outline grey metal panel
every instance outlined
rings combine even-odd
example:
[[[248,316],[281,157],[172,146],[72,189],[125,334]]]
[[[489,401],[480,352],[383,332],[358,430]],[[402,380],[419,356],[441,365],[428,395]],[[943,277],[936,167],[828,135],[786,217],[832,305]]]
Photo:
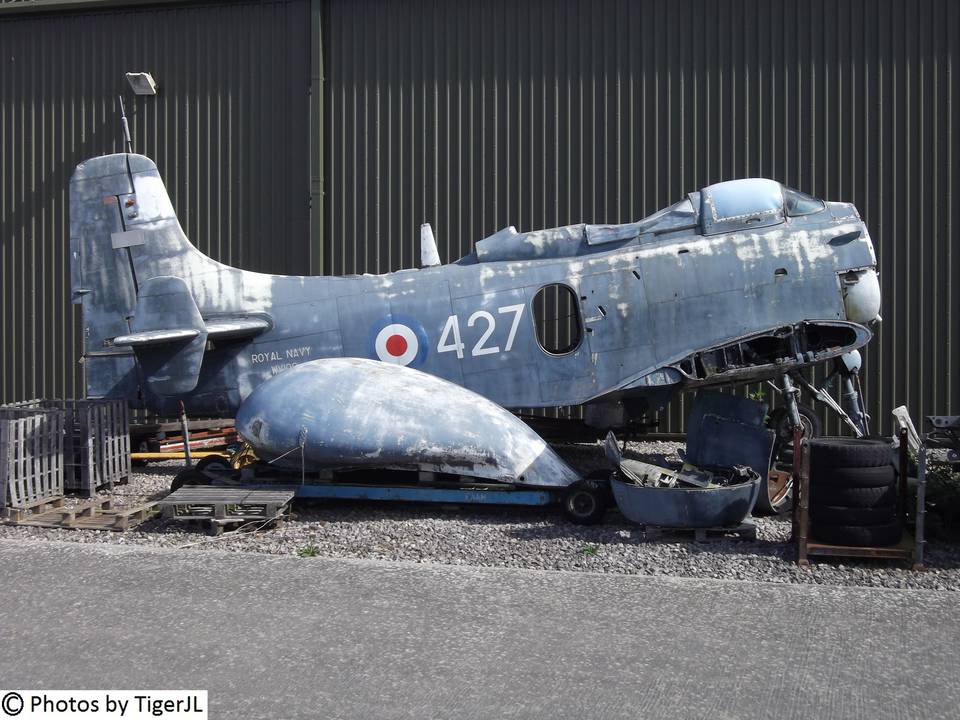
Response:
[[[328,0],[324,15],[325,272],[381,272],[416,265],[419,223],[433,222],[441,259],[449,261],[470,250],[473,243],[512,223],[521,231],[577,223],[632,222],[713,182],[740,177],[771,177],[823,198],[851,201],[861,210],[879,252],[885,321],[864,357],[869,410],[887,432],[891,407],[907,402],[914,416],[960,411],[960,252],[957,248],[958,177],[960,4],[947,0],[826,2],[572,0],[488,1]],[[689,402],[674,402],[661,429],[679,429]],[[839,433],[839,424],[831,419],[826,430]]]
[[[157,159],[184,228],[204,252],[219,260],[255,270],[300,274],[317,261],[309,239],[309,170],[310,0],[285,2],[199,4],[32,14],[3,13],[0,18],[0,221],[2,288],[0,292],[0,402],[33,397],[82,397],[79,314],[70,304],[68,185],[74,166],[84,158],[122,150],[114,96],[123,93],[136,149]],[[157,97],[134,98],[124,78],[124,71],[151,71],[160,87]]]

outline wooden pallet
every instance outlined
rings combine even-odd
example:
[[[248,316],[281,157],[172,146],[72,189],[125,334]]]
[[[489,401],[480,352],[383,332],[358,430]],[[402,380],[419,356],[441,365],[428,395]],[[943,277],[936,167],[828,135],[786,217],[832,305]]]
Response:
[[[646,540],[668,540],[670,536],[681,535],[688,539],[692,536],[693,540],[698,543],[719,541],[724,539],[757,540],[757,528],[755,523],[748,518],[738,526],[710,528],[675,528],[646,526],[644,532]]]
[[[238,436],[233,426],[222,429],[207,430],[195,433],[191,432],[189,445],[191,450],[208,450],[224,448],[238,441]],[[184,440],[181,434],[168,435],[166,439],[159,442],[159,453],[184,453]]]
[[[25,502],[16,507],[4,507],[0,513],[0,517],[8,521],[17,522],[30,516],[33,514],[37,514],[62,507],[66,501],[63,495],[58,495]]]
[[[133,451],[140,453],[169,453],[173,457],[184,452],[184,441],[182,423],[164,423],[145,425],[131,425],[130,432]],[[238,436],[232,421],[224,420],[209,421],[191,420],[188,424],[191,451],[202,451],[221,450],[238,441]]]
[[[253,489],[218,486],[184,486],[158,502],[165,519],[181,521],[198,521],[207,523],[212,534],[220,534],[226,525],[258,521],[267,522],[280,520],[288,511],[297,489],[288,486],[266,489]]]
[[[88,501],[72,507],[65,507],[63,497],[44,503],[37,503],[30,513],[21,508],[9,510],[8,524],[53,528],[80,529],[93,529],[117,531],[124,531],[135,527],[158,513],[157,500],[135,506],[115,508],[111,499]]]

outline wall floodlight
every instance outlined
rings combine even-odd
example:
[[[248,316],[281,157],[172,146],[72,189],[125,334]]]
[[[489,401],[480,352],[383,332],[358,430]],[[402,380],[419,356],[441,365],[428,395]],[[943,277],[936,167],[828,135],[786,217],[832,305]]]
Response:
[[[136,95],[157,95],[157,85],[150,73],[142,72],[126,72],[126,78],[132,89]]]

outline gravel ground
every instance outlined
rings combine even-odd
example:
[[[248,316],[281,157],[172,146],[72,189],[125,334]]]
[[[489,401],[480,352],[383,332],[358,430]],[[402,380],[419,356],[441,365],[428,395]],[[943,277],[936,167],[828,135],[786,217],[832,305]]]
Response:
[[[681,532],[645,533],[612,511],[604,524],[584,528],[565,521],[557,510],[541,509],[342,502],[297,504],[293,518],[279,528],[258,532],[229,533],[215,539],[175,522],[153,520],[130,532],[52,529],[0,525],[0,538],[28,538],[96,543],[143,544],[182,548],[186,551],[214,550],[279,554],[295,554],[471,565],[752,580],[775,582],[960,590],[960,546],[931,541],[927,547],[928,570],[914,573],[897,564],[852,560],[819,560],[806,569],[795,565],[788,518],[758,518],[758,540],[722,539],[706,543],[693,543],[689,534]],[[167,463],[143,469],[111,495],[118,504],[134,504],[164,494],[180,464]],[[656,462],[677,461],[677,442],[630,443],[624,456]],[[561,453],[582,472],[603,465],[601,445],[579,445],[560,448]]]

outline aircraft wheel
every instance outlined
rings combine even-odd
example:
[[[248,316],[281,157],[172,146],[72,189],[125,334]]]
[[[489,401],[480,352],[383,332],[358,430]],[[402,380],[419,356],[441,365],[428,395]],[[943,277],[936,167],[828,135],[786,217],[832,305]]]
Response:
[[[786,513],[792,508],[792,494],[793,480],[792,473],[779,480],[771,480],[769,476],[761,479],[761,486],[754,510],[755,515],[774,515]],[[793,436],[788,414],[785,407],[778,407],[769,414],[767,425],[776,432],[773,455],[774,463],[778,461],[792,467],[793,451]],[[818,437],[822,432],[822,425],[820,419],[812,408],[799,403],[798,408],[804,435],[808,439]]]
[[[787,462],[792,462],[793,442],[793,430],[785,407],[778,407],[770,413],[767,424],[776,434],[774,458]],[[807,439],[818,438],[822,433],[822,423],[813,408],[798,403],[798,408],[802,428]]]
[[[607,491],[600,483],[588,481],[573,484],[565,492],[562,499],[563,512],[568,519],[577,524],[590,525],[598,523],[603,517],[606,511],[608,503]]]

